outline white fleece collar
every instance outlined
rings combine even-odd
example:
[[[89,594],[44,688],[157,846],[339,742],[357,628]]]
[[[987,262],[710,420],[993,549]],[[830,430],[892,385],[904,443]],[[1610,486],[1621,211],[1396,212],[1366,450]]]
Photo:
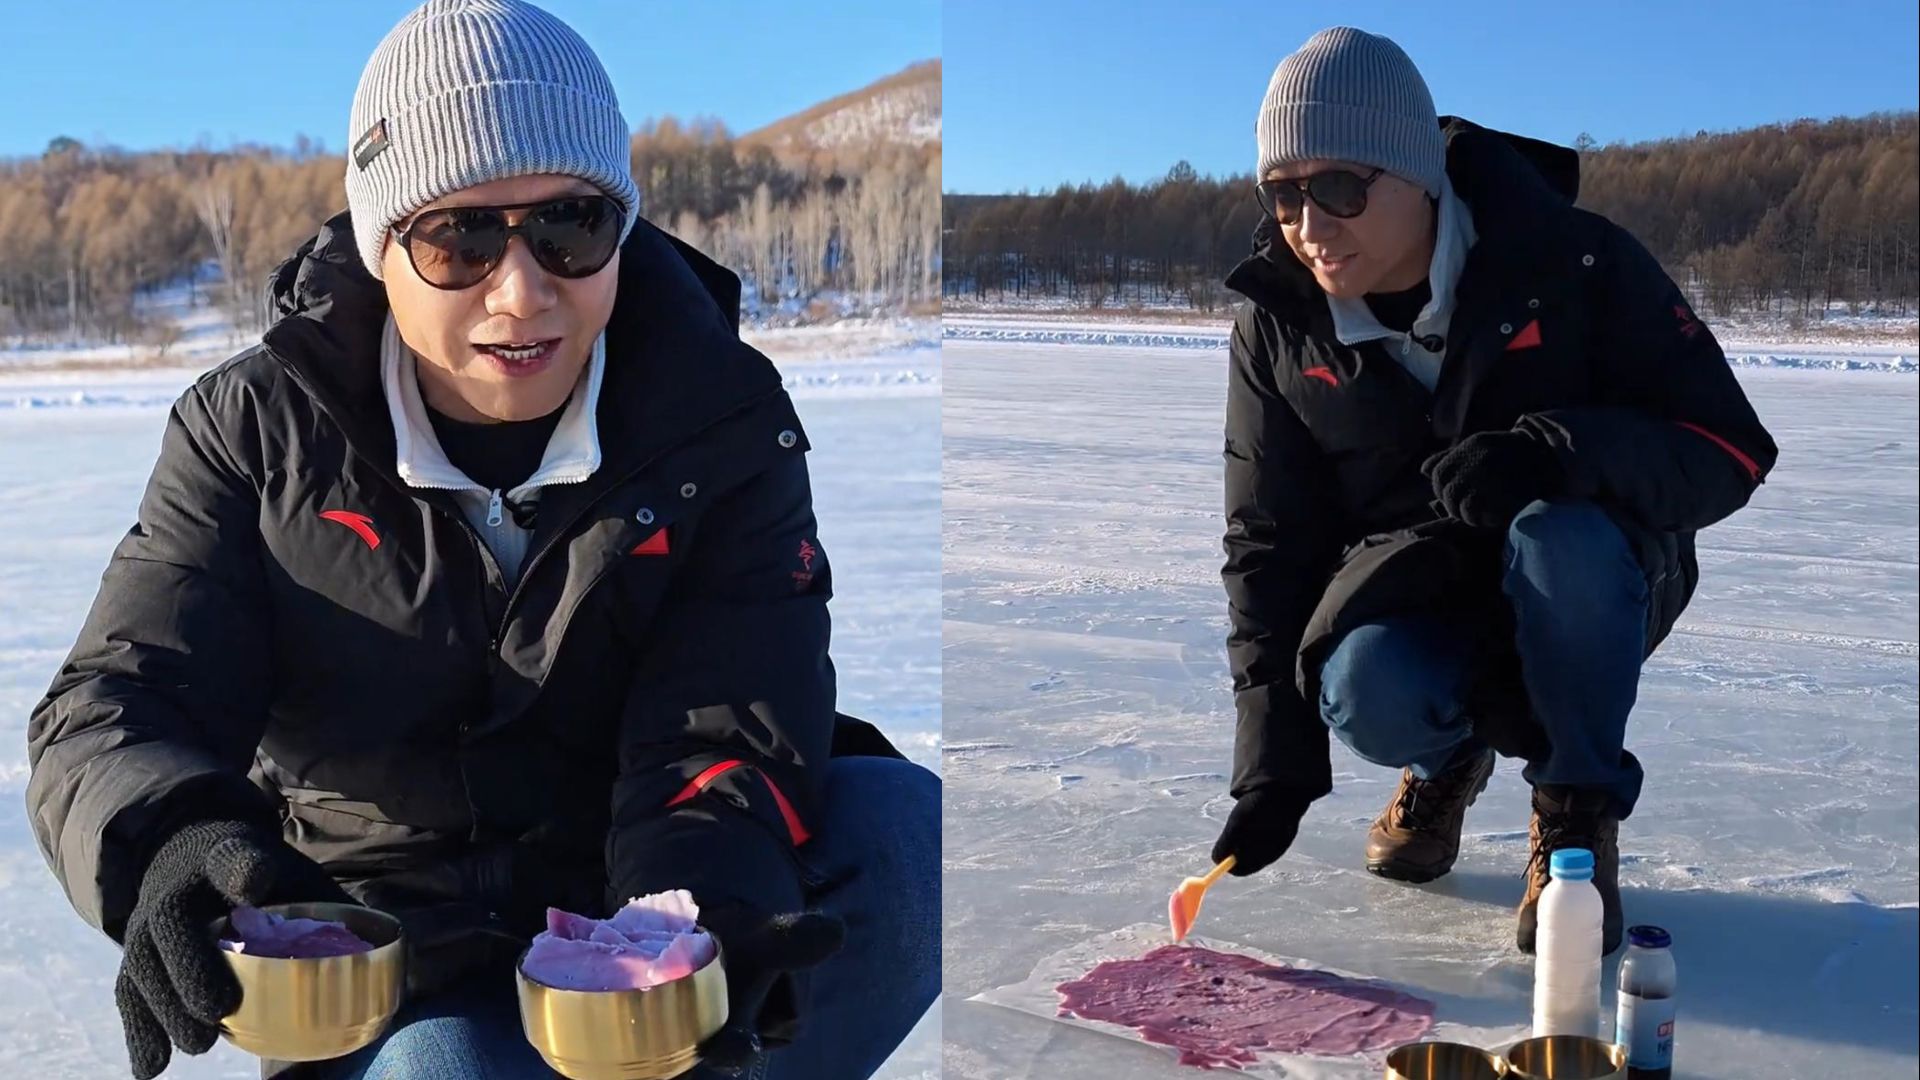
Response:
[[[1457,285],[1469,251],[1477,239],[1469,210],[1453,189],[1450,180],[1444,180],[1439,198],[1435,245],[1428,276],[1431,298],[1418,315],[1411,329],[1413,337],[1446,336],[1452,316]],[[1336,336],[1343,344],[1352,345],[1380,338],[1406,336],[1381,324],[1364,298],[1328,296]]]
[[[487,491],[449,461],[435,434],[419,389],[415,355],[404,343],[389,312],[382,337],[381,360],[383,386],[395,434],[396,468],[403,481],[415,488]],[[553,432],[540,465],[527,480],[504,494],[518,502],[534,489],[547,485],[580,482],[589,478],[602,462],[595,415],[605,367],[605,332],[596,337],[588,363]]]

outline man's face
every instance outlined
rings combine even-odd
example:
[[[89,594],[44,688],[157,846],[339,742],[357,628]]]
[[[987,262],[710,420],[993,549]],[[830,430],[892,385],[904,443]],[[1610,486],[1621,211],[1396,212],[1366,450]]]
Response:
[[[1371,292],[1392,292],[1412,288],[1427,276],[1432,254],[1433,208],[1423,188],[1389,173],[1380,173],[1367,190],[1366,208],[1358,216],[1342,219],[1327,212],[1308,196],[1296,223],[1280,225],[1280,233],[1323,290],[1331,296],[1358,297]],[[1265,179],[1303,180],[1316,173],[1342,169],[1363,178],[1373,172],[1373,168],[1343,161],[1313,160],[1289,163],[1271,170]]]
[[[387,295],[401,339],[419,356],[418,377],[427,404],[444,415],[469,422],[520,420],[547,415],[566,402],[610,317],[618,281],[619,254],[592,276],[569,280],[549,273],[534,259],[524,237],[515,236],[486,280],[465,289],[445,290],[429,285],[415,270],[403,245],[390,236],[381,261]],[[524,204],[572,195],[597,194],[599,189],[579,178],[553,175],[530,175],[499,180],[467,188],[438,200],[423,209]],[[526,363],[496,355],[482,345],[553,343],[542,356]],[[522,221],[528,210],[514,210],[506,215],[510,225]],[[412,217],[395,224],[403,232]]]

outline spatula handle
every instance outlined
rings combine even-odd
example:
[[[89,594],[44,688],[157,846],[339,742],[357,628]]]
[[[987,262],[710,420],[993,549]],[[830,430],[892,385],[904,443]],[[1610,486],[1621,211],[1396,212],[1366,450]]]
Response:
[[[1218,879],[1230,871],[1236,863],[1235,856],[1229,854],[1214,867],[1203,879],[1206,886],[1210,888]]]

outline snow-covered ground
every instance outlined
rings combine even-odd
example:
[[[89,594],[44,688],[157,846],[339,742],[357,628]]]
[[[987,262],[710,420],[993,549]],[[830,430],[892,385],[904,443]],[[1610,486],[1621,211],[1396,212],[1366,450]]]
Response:
[[[1221,350],[1226,349],[1233,317],[1220,313],[1201,321],[1166,321],[1147,313],[1116,314],[1109,318],[1067,314],[1045,315],[1003,313],[946,314],[942,321],[942,335],[946,341],[986,341],[1035,344],[1123,346],[1139,348]],[[1816,370],[1884,370],[1908,373],[1920,372],[1920,349],[1911,342],[1895,343],[1810,338],[1749,340],[1733,332],[1717,332],[1730,363],[1738,367]]]
[[[26,719],[77,632],[110,551],[129,525],[160,438],[166,407],[195,371],[96,373],[15,373],[0,376],[0,504],[15,509],[17,526],[0,532],[0,798],[0,1073],[39,1080],[101,1080],[127,1074],[111,989],[118,950],[74,916],[36,849],[24,812]],[[879,723],[911,758],[940,768],[939,554],[940,372],[938,351],[922,349],[787,371],[815,448],[810,458],[822,535],[835,560],[835,654],[843,708]],[[936,1006],[879,1075],[888,1080],[926,1080],[939,1075],[940,1006]],[[168,1077],[254,1077],[253,1060],[222,1044],[204,1058],[178,1058]]]
[[[186,386],[213,364],[192,367],[116,368],[78,368],[0,367],[0,411],[114,407],[162,407],[170,404]],[[779,362],[786,388],[796,398],[938,397],[940,380],[939,348],[928,344],[829,359],[827,352],[801,360]]]
[[[1131,925],[1163,921],[1170,888],[1202,870],[1223,816],[1232,729],[1219,549],[1223,352],[948,339],[944,356],[944,681],[946,990],[946,1075],[955,1080],[1101,1080],[1191,1076],[1168,1052],[965,999],[1027,978],[1046,957]],[[1920,381],[1906,375],[1753,369],[1740,378],[1782,447],[1780,465],[1748,509],[1701,535],[1702,587],[1683,623],[1648,666],[1628,743],[1649,768],[1644,800],[1621,834],[1627,918],[1671,929],[1680,973],[1677,1075],[1690,1077],[1913,1078],[1920,1017],[1920,854],[1916,732]],[[1312,808],[1295,849],[1270,870],[1211,891],[1197,933],[1406,984],[1464,1009],[1474,1024],[1525,1024],[1532,966],[1511,944],[1528,828],[1525,786],[1509,761],[1468,816],[1463,856],[1452,875],[1420,888],[1373,878],[1360,868],[1364,833],[1397,779],[1335,745],[1336,792]]]
[[[1156,327],[1221,324],[1228,321],[1237,296],[1228,290],[1221,290],[1222,308],[1213,312],[1201,311],[1182,298],[1142,294],[1113,299],[1096,309],[1083,301],[1060,296],[999,296],[982,301],[950,282],[942,306],[950,324],[956,315],[967,321],[1002,321],[1008,317],[1027,322],[1073,322],[1104,327],[1123,322]],[[1911,354],[1920,343],[1920,316],[1905,314],[1854,313],[1846,304],[1835,303],[1823,318],[1807,318],[1747,311],[1705,319],[1720,338],[1758,348],[1819,342],[1829,346],[1856,345],[1901,350]]]
[[[196,286],[183,280],[138,296],[134,304],[135,314],[152,328],[132,341],[112,345],[91,341],[70,341],[57,338],[26,340],[0,335],[0,371],[56,367],[84,369],[163,366],[208,367],[258,340],[258,335],[238,334],[227,315],[209,301],[219,287],[217,270],[209,263]],[[163,350],[156,332],[169,326],[174,328],[174,339]]]
[[[940,341],[940,320],[936,317],[882,317],[878,318],[851,318],[828,324],[784,327],[750,327],[742,332],[745,340],[783,365],[824,360],[840,360],[911,348],[937,348]]]
[[[92,341],[69,341],[53,338],[26,340],[0,335],[0,374],[186,369],[204,370],[260,340],[258,334],[243,333],[207,298],[220,287],[217,269],[209,265],[197,286],[190,286],[184,279],[138,297],[135,312],[153,328],[133,341],[110,345]],[[741,336],[781,364],[826,361],[845,363],[903,350],[936,348],[940,339],[939,318],[865,313],[869,310],[847,295],[835,294],[819,299],[824,308],[852,315],[835,321],[804,325],[746,325]],[[162,350],[157,333],[160,327],[174,327],[174,339]],[[766,313],[791,323],[798,316],[795,312],[776,310]]]

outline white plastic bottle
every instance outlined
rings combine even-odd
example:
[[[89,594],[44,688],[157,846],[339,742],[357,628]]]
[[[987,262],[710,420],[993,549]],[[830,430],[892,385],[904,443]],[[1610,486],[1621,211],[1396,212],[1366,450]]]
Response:
[[[1597,1037],[1600,1019],[1603,905],[1598,891],[1592,883],[1593,855],[1588,849],[1570,848],[1554,851],[1550,858],[1551,879],[1538,900],[1533,1015],[1534,1037],[1565,1034]]]

